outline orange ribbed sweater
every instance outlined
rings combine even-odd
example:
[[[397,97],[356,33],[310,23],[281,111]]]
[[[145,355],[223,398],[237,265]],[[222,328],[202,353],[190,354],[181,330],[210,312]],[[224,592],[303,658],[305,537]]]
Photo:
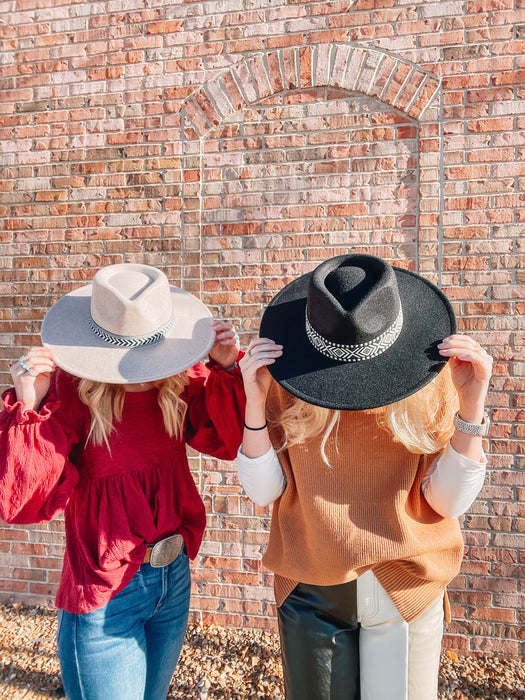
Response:
[[[390,596],[405,620],[411,621],[438,597],[459,571],[464,548],[458,520],[442,518],[428,504],[421,493],[421,481],[435,455],[417,455],[409,452],[378,426],[374,415],[363,411],[342,412],[336,439],[330,438],[326,450],[331,466],[327,466],[321,459],[319,437],[278,454],[287,479],[286,491],[274,502],[269,543],[262,562],[274,573],[276,602],[279,607],[298,582],[319,585],[331,585],[348,582],[370,568]],[[278,415],[289,400],[289,395],[279,387],[269,392],[268,415]],[[275,427],[269,431],[273,443],[278,444],[280,429]]]

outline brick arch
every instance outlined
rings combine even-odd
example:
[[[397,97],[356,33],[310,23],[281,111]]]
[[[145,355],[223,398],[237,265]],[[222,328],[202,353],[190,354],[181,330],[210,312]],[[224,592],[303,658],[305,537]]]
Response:
[[[440,87],[440,81],[438,77],[408,61],[376,48],[342,44],[321,44],[311,47],[289,47],[264,52],[242,60],[201,87],[183,102],[183,113],[185,117],[184,136],[191,139],[201,139],[211,130],[240,110],[255,104],[275,94],[286,91],[319,87],[328,87],[357,92],[371,97],[406,114],[416,121],[424,121],[429,107],[434,101]]]
[[[182,184],[181,219],[182,282],[189,291],[200,294],[206,293],[207,262],[210,258],[205,247],[208,243],[203,229],[206,210],[203,191],[207,176],[205,160],[209,142],[216,131],[235,121],[239,114],[256,109],[278,97],[282,98],[297,93],[324,90],[326,101],[342,95],[358,99],[367,99],[396,113],[412,124],[417,134],[414,154],[417,160],[418,200],[415,229],[414,253],[407,258],[406,264],[438,283],[442,242],[439,234],[443,207],[443,194],[440,182],[441,132],[439,125],[441,81],[437,76],[400,57],[376,48],[344,44],[321,44],[310,47],[289,47],[263,52],[243,59],[198,88],[184,100],[181,110]],[[253,231],[253,226],[243,226],[243,233]],[[390,257],[386,249],[376,254]],[[423,212],[418,204],[424,201]]]

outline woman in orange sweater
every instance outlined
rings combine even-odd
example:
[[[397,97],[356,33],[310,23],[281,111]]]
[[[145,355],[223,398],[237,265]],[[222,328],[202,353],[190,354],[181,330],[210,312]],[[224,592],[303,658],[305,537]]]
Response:
[[[458,573],[464,552],[458,517],[469,507],[483,485],[486,461],[481,442],[489,427],[484,408],[493,359],[470,337],[457,334],[452,306],[439,289],[420,276],[369,255],[345,255],[330,259],[285,287],[270,303],[261,322],[261,337],[251,342],[241,364],[247,398],[243,442],[238,457],[240,478],[249,496],[262,505],[274,502],[269,543],[263,562],[274,574],[287,700],[435,700],[444,616],[447,611],[446,586]]]

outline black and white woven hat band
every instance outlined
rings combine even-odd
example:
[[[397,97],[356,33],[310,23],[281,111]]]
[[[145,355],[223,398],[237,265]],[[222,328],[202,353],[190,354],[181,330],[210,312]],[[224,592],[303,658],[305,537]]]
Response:
[[[89,326],[92,331],[97,337],[113,346],[121,348],[135,348],[153,344],[158,342],[168,336],[173,327],[174,321],[174,316],[172,315],[168,322],[158,329],[148,335],[140,336],[124,336],[113,333],[101,327],[94,321],[92,317],[89,320]]]
[[[317,351],[330,358],[342,362],[358,362],[372,359],[380,355],[389,349],[395,343],[401,332],[403,324],[403,313],[401,308],[397,317],[392,325],[385,331],[376,338],[368,341],[357,344],[345,344],[333,342],[325,338],[314,329],[308,318],[308,310],[305,317],[307,337]]]

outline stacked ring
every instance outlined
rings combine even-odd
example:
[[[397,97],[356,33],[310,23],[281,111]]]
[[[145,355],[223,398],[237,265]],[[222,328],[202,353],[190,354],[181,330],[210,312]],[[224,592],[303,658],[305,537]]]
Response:
[[[36,376],[31,370],[25,363],[25,355],[22,355],[19,359],[19,363],[22,368],[30,375],[32,376]]]

